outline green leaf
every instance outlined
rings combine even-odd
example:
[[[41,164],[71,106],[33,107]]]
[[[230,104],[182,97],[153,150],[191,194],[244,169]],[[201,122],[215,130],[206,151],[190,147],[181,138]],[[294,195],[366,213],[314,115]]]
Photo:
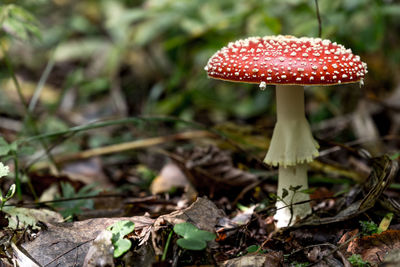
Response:
[[[107,228],[112,233],[116,235],[119,235],[123,237],[128,234],[132,232],[134,229],[135,225],[134,223],[130,221],[125,220],[123,221],[119,221],[115,223]]]
[[[282,191],[282,199],[284,199],[287,195],[288,197],[288,193],[289,194],[287,189],[283,188]]]
[[[36,36],[34,37],[40,38],[40,31],[38,27],[38,22],[34,16],[29,12],[21,7],[16,5],[10,4],[6,5],[0,6],[0,27],[4,29],[4,31],[13,36],[22,40],[28,40],[32,36]]]
[[[177,240],[177,244],[181,247],[188,250],[202,250],[206,248],[206,244],[205,242],[201,240],[189,239],[182,238]]]
[[[113,242],[114,248],[114,258],[118,258],[130,249],[132,244],[131,245],[131,241],[126,239],[118,239],[114,244]]]
[[[25,146],[21,146],[19,150],[18,148],[18,154],[16,155],[21,156],[28,156],[33,155],[36,151],[35,147],[31,146],[23,145]]]
[[[258,251],[260,247],[257,245],[252,245],[246,248],[246,249],[248,253],[254,253]]]
[[[7,193],[5,197],[5,201],[7,201],[13,197],[15,193],[16,189],[16,185],[14,184],[12,184]]]
[[[292,192],[297,192],[302,186],[303,185],[299,185],[295,186],[290,185],[289,190],[294,191]]]
[[[11,151],[17,152],[18,148],[18,143],[19,142],[16,141],[12,142],[9,146]]]
[[[7,143],[3,137],[0,137],[0,156],[4,156],[8,154],[9,153],[11,149],[10,150],[10,145]]]
[[[181,247],[185,249],[192,250],[203,250],[206,246],[206,242],[214,240],[216,237],[216,235],[210,232],[199,229],[192,224],[187,222],[183,222],[185,223],[176,224],[173,229],[175,233],[183,237],[184,238],[178,239],[177,244]]]
[[[378,233],[379,230],[378,225],[377,225],[372,221],[359,221],[361,228],[361,232],[364,236],[371,235],[377,233]]]
[[[58,211],[63,215],[64,218],[83,213],[83,209],[94,209],[94,201],[91,199],[81,199],[79,200],[75,200],[63,202],[59,202],[53,203],[53,206],[61,210]],[[62,197],[58,196],[57,195],[56,199],[70,198],[83,197],[88,197],[97,195],[100,191],[93,188],[98,185],[95,183],[87,185],[81,188],[77,193],[70,183],[61,182]]]
[[[127,239],[124,239],[125,236],[131,233],[134,229],[135,225],[133,222],[126,220],[122,221],[119,221],[115,223],[107,228],[112,234],[112,236],[111,240],[114,246],[114,257],[117,258],[119,257],[130,249],[131,245],[131,241]]]
[[[369,262],[363,260],[360,254],[354,254],[347,258],[349,262],[350,262],[352,266],[357,267],[365,267],[370,266]]]
[[[307,189],[299,190],[300,193],[309,194],[311,194],[315,192],[316,190],[316,188],[309,188]]]

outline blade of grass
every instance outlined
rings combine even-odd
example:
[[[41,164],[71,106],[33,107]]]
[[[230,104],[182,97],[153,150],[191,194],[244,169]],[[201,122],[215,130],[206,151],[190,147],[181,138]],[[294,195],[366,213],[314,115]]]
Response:
[[[173,230],[171,230],[168,236],[167,240],[163,253],[161,260],[161,261],[165,261],[166,259],[167,254],[168,250],[171,240],[173,232]]]
[[[9,58],[6,50],[3,43],[1,43],[1,47],[3,55],[4,60],[6,64],[8,71],[12,79],[23,107],[26,117],[26,124],[31,127],[34,134],[39,134],[39,130],[33,117],[28,107],[28,105],[23,96],[21,87],[15,74],[13,66]],[[19,177],[18,172],[19,171],[17,167],[18,159],[15,155],[15,163],[16,171],[15,169],[16,175],[15,175],[17,190],[17,195],[20,200],[22,199]],[[50,153],[46,154],[57,171],[57,167],[54,163],[54,161]],[[43,140],[39,140],[42,147],[47,151],[47,146]],[[35,196],[35,192],[32,192]]]
[[[40,96],[46,82],[50,73],[53,68],[55,63],[54,56],[54,52],[53,52],[43,72],[35,89],[35,91],[32,97],[28,107],[28,110],[31,114],[34,110],[34,108],[35,108]]]
[[[191,139],[209,137],[215,136],[207,131],[188,131],[175,134],[144,139],[112,145],[101,147],[64,155],[54,156],[56,163],[61,163],[83,159],[98,156],[120,152],[124,151],[131,150],[153,146],[162,144],[167,142],[174,141]],[[46,161],[42,163],[35,166],[35,170],[41,169],[47,167]]]

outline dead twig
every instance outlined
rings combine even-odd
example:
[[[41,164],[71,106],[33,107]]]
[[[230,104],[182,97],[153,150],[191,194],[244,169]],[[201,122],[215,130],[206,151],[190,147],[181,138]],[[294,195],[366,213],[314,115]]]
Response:
[[[62,163],[79,160],[85,159],[97,156],[105,155],[125,151],[139,149],[162,144],[167,142],[201,138],[209,137],[213,137],[215,135],[208,131],[202,130],[196,131],[191,131],[179,133],[171,135],[150,138],[132,141],[119,144],[112,145],[101,147],[64,155],[55,155],[54,159],[56,163]],[[42,164],[38,164],[35,169],[40,169],[47,168],[48,166],[47,162],[43,162]]]
[[[321,39],[322,31],[322,25],[319,9],[318,0],[315,0],[316,9],[316,13],[318,22],[318,37],[320,37]]]

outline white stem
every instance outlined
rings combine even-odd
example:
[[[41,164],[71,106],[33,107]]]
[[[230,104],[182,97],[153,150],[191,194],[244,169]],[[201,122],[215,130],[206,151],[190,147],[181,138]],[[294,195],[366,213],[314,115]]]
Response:
[[[309,200],[309,195],[307,194],[290,190],[291,187],[301,186],[300,190],[308,189],[307,172],[307,163],[312,161],[314,157],[318,156],[318,143],[313,139],[310,127],[305,117],[304,98],[304,89],[302,86],[284,85],[276,86],[277,112],[277,120],[267,155],[264,160],[268,164],[276,166],[279,165],[278,189],[277,195],[281,198],[276,204],[277,211],[274,217],[277,221],[277,228],[290,226],[296,222],[299,218],[303,218],[312,212],[309,202],[297,205],[295,203]],[[288,192],[287,196],[283,197],[284,189]]]
[[[304,193],[298,192],[303,190],[308,189],[307,172],[307,164],[301,164],[291,167],[285,167],[279,166],[279,172],[278,189],[277,196],[282,200],[277,200],[276,205],[277,211],[275,215],[274,214],[274,219],[277,220],[277,227],[280,228],[289,226],[295,223],[299,219],[304,217],[311,213],[311,208],[309,203],[305,203],[296,205],[296,203],[310,200],[309,195]],[[290,187],[295,187],[297,186],[301,186],[297,193],[290,189]],[[283,192],[284,188],[289,194],[283,198]]]
[[[300,163],[311,162],[314,157],[318,156],[318,143],[313,139],[310,127],[305,117],[304,100],[304,88],[301,86],[285,85],[276,86],[277,114],[277,120],[267,155],[264,160],[267,164],[275,166],[281,165],[286,166],[292,166]]]
[[[277,121],[297,121],[305,118],[304,95],[304,86],[282,85],[276,85],[276,91]]]

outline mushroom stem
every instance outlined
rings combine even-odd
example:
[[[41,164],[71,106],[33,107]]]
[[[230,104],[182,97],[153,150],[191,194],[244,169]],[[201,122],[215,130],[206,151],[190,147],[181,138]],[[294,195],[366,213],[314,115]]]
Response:
[[[313,139],[309,124],[305,116],[304,101],[304,89],[302,86],[286,85],[276,85],[277,116],[277,120],[269,148],[268,152],[264,160],[265,163],[275,166],[282,165],[285,167],[295,165],[299,163],[311,162],[314,157],[318,156],[318,143]]]
[[[279,165],[278,190],[277,194],[279,198],[276,203],[277,211],[274,217],[277,221],[277,227],[285,227],[294,223],[298,218],[302,218],[311,213],[310,203],[296,204],[295,203],[309,200],[309,195],[304,193],[294,191],[289,188],[300,186],[299,190],[308,189],[307,172],[307,163],[312,161],[314,157],[318,156],[318,143],[313,139],[309,124],[305,116],[304,101],[304,88],[301,86],[280,85],[276,87],[277,111],[277,120],[269,149],[264,161],[268,164],[276,166]],[[288,194],[283,198],[284,188]]]
[[[311,208],[309,203],[295,204],[306,201],[310,199],[308,194],[300,192],[298,192],[308,188],[307,174],[308,164],[300,164],[298,165],[285,167],[281,166],[279,168],[278,185],[278,189],[277,193],[279,197],[276,203],[277,210],[274,219],[277,220],[277,227],[280,228],[289,226],[295,223],[297,219],[303,218],[307,215],[311,214]],[[291,187],[296,187],[301,186],[297,191],[290,190]],[[287,195],[283,198],[283,189],[287,190]]]
[[[305,118],[304,93],[304,86],[282,85],[276,85],[276,98],[277,104],[276,102],[277,121],[282,122],[299,121]]]

